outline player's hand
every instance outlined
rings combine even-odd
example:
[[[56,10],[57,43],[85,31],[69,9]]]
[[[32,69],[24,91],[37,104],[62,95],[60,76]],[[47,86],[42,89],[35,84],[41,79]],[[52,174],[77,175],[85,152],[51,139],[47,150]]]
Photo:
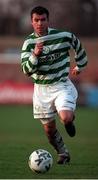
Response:
[[[42,42],[40,43],[36,43],[34,50],[34,54],[37,56],[38,56],[42,53],[43,49],[43,43]]]
[[[76,67],[72,69],[72,75],[76,75],[80,74],[80,72]]]

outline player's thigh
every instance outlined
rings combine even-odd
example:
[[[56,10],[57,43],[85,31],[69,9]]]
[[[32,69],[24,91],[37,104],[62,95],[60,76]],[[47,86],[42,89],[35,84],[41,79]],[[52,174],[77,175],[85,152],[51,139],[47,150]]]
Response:
[[[69,81],[69,84],[68,85],[63,87],[60,91],[55,101],[55,104],[57,112],[59,112],[63,110],[74,111],[76,107],[76,103],[78,95],[77,91],[74,85]]]
[[[34,118],[41,119],[50,118],[55,116],[56,110],[54,105],[53,104],[54,97],[52,96],[50,97],[48,92],[47,94],[47,88],[46,88],[39,86],[39,89],[37,85],[37,87],[35,87],[33,97],[33,108]]]

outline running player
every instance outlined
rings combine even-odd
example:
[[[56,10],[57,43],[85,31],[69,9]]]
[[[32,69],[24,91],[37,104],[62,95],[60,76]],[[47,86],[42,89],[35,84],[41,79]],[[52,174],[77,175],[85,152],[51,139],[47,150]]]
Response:
[[[70,68],[70,58],[69,51],[72,47],[75,52],[75,58],[76,66],[73,68],[72,73],[73,75],[77,75],[86,67],[87,63],[87,58],[85,50],[82,46],[80,41],[73,33],[59,30],[51,28],[49,28],[49,12],[45,7],[37,6],[31,10],[31,21],[34,32],[28,36],[24,42],[22,49],[21,58],[21,64],[23,72],[27,75],[31,77],[34,83],[33,103],[34,113],[34,118],[40,120],[43,125],[46,135],[50,143],[54,148],[57,152],[58,156],[57,164],[65,164],[70,161],[70,155],[68,150],[66,146],[63,141],[62,137],[59,132],[56,126],[55,113],[57,113],[66,130],[70,137],[74,137],[76,133],[75,125],[74,124],[76,103],[78,94],[76,88],[68,77]]]

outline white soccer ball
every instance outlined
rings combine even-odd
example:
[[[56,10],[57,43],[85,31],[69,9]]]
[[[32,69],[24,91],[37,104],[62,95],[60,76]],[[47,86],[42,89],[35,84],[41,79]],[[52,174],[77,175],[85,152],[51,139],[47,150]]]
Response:
[[[34,153],[33,151],[29,157],[29,165],[30,169],[34,171],[35,172],[40,173],[44,173],[48,171],[50,171],[48,170],[52,167],[53,161],[52,155],[47,151],[42,149],[37,149],[39,150],[35,150]]]

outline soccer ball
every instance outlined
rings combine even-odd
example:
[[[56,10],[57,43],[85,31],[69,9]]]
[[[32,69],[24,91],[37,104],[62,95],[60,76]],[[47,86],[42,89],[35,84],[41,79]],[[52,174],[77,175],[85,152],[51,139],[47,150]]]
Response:
[[[28,161],[30,169],[35,172],[40,173],[44,173],[48,171],[50,171],[48,170],[52,167],[53,161],[52,155],[47,151],[42,149],[38,149],[38,150],[33,151],[29,157],[29,163]]]

